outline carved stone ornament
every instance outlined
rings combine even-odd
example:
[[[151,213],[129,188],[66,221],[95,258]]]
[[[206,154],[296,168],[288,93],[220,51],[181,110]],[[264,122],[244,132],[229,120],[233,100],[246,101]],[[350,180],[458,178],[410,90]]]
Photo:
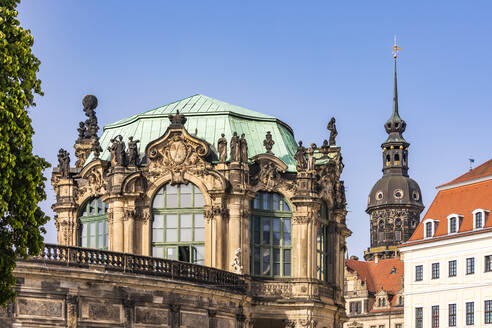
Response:
[[[296,328],[296,320],[293,320],[286,319],[282,320],[282,328]]]
[[[272,154],[273,156],[272,148],[275,143],[273,139],[270,131],[267,131],[265,138],[265,139],[263,142],[264,147],[265,147],[267,155],[268,154]]]
[[[83,175],[82,176],[86,183],[79,187],[76,195],[76,199],[84,199],[90,196],[95,197],[93,196],[98,196],[106,193],[106,191],[102,168],[98,166],[95,166],[86,171],[82,171]]]
[[[259,182],[263,184],[265,189],[265,190],[270,192],[273,191],[277,184],[281,183],[281,178],[280,173],[275,163],[271,162],[266,162],[262,163],[260,172],[258,178]]]
[[[254,294],[260,297],[279,297],[288,298],[292,296],[292,283],[276,283],[260,282],[254,285],[253,291],[254,289]]]
[[[181,126],[171,125],[162,137],[148,144],[145,152],[148,159],[148,172],[153,179],[166,174],[171,173],[171,184],[184,183],[184,173],[189,170],[198,175],[202,175],[207,174],[207,170],[210,165],[205,159],[209,154],[210,150],[208,144],[203,141],[192,136]]]
[[[242,274],[243,272],[243,267],[241,263],[241,248],[239,248],[234,251],[234,256],[232,260],[231,265],[232,268],[235,273]]]
[[[292,223],[295,224],[305,224],[309,222],[310,221],[310,217],[308,216],[293,216],[292,219]]]

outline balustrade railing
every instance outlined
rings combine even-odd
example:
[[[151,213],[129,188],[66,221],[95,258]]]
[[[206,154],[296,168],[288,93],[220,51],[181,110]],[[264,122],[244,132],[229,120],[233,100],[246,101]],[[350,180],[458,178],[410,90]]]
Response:
[[[26,260],[58,265],[84,267],[95,266],[102,266],[107,270],[123,272],[166,277],[171,279],[180,280],[202,283],[239,292],[244,292],[247,288],[245,282],[240,275],[230,272],[195,264],[159,258],[122,253],[103,250],[78,247],[49,244],[45,244],[44,248],[40,255]]]

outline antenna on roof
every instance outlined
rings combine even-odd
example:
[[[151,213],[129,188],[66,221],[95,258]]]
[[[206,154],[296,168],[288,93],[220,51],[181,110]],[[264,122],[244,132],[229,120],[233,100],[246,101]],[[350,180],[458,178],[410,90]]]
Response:
[[[476,160],[470,157],[469,160],[470,168],[470,172],[473,168],[473,165],[475,161]]]

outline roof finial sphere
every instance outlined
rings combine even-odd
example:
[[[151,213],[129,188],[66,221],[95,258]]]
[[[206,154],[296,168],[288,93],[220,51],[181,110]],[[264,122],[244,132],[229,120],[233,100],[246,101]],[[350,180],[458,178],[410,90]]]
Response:
[[[98,102],[97,98],[93,95],[87,95],[83,98],[82,102],[84,109],[88,109],[93,110],[97,107],[98,103]]]

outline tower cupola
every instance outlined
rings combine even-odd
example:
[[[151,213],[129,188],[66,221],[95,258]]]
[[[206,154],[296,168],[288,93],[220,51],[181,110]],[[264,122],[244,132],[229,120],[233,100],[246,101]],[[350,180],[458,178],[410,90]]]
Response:
[[[382,145],[383,177],[377,181],[370,192],[366,212],[370,215],[371,225],[371,246],[365,253],[365,260],[373,260],[377,258],[390,258],[398,255],[397,245],[408,240],[414,231],[420,219],[420,214],[424,208],[418,183],[408,176],[408,156],[409,144],[402,135],[406,128],[406,122],[400,117],[398,105],[397,70],[397,53],[399,49],[395,40],[394,51],[394,75],[393,108],[391,116],[384,125],[388,137]]]

